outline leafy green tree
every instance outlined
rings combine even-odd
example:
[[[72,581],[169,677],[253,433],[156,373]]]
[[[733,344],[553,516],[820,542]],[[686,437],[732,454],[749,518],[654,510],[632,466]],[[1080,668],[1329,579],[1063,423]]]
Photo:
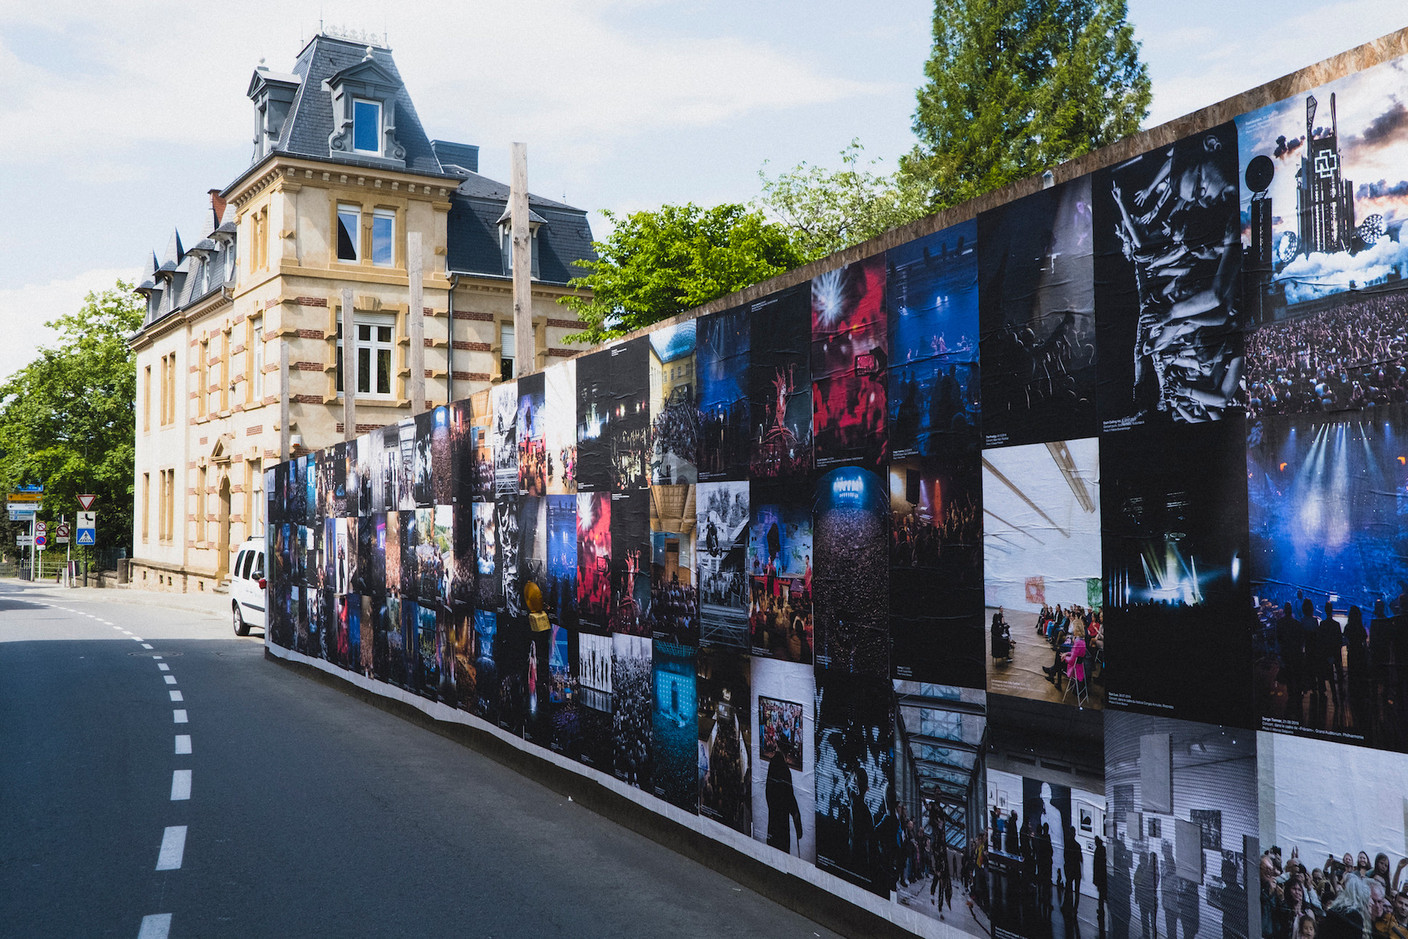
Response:
[[[930,210],[948,207],[1031,175],[1137,132],[1151,101],[1150,81],[1130,25],[1125,0],[936,0],[933,28],[934,47],[925,69],[928,82],[919,89],[912,127],[920,143],[901,160],[901,173],[927,190]]]
[[[563,298],[562,302],[572,308],[587,328],[567,338],[571,342],[598,343],[649,325],[796,267],[805,260],[782,227],[769,222],[760,212],[735,203],[705,209],[688,203],[620,216],[604,213],[616,226],[606,241],[593,243],[598,259],[581,263],[592,271],[571,281],[571,286],[589,288],[592,295]]]
[[[133,511],[135,360],[126,339],[141,325],[146,306],[129,284],[119,280],[113,288],[88,294],[81,308],[46,324],[59,333],[55,347],[41,348],[39,356],[0,384],[0,488],[9,493],[19,484],[43,484],[44,518],[58,519],[61,514],[71,519],[79,508],[77,494],[95,493],[100,547],[131,546]],[[19,526],[7,525],[6,539],[10,545]]]
[[[808,260],[822,257],[905,224],[928,213],[928,190],[904,174],[877,172],[881,162],[878,158],[863,162],[864,148],[857,138],[841,151],[842,169],[834,171],[804,162],[772,179],[760,170],[763,191],[758,201],[761,207],[788,229],[794,243]]]

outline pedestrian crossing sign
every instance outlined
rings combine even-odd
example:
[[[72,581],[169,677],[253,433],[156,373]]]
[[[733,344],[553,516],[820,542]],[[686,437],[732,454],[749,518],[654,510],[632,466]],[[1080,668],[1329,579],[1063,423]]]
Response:
[[[85,545],[92,546],[95,544],[95,533],[94,529],[85,529],[78,530],[77,544],[81,546]]]

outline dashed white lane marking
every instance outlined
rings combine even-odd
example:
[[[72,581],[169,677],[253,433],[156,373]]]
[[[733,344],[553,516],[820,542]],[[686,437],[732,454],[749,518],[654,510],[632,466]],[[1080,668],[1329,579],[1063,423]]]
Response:
[[[154,655],[150,657],[155,661],[159,661],[165,658],[161,655]]]
[[[155,869],[159,871],[164,870],[175,870],[181,868],[187,831],[187,826],[172,826],[165,828],[157,862]]]
[[[130,636],[134,635],[132,632],[124,629],[119,629],[119,631],[126,635]]]
[[[184,700],[183,697],[182,692],[178,690],[171,690],[169,693],[171,702],[179,702]]]
[[[144,641],[141,637],[133,636],[131,637],[136,641],[140,643],[144,643]]]
[[[192,747],[191,736],[186,734],[175,735],[175,747],[174,751],[176,755],[188,755],[192,753]]]
[[[150,650],[154,647],[147,643],[142,643],[142,648]]]
[[[168,939],[173,914],[167,913],[161,914],[151,914],[143,917],[137,939]]]
[[[158,664],[159,670],[164,672],[169,670],[170,666],[166,663],[162,662]]]
[[[121,627],[113,624],[112,628],[117,631],[121,632],[126,631]]]
[[[188,723],[188,715],[186,709],[175,709],[173,712],[173,723],[182,724]]]
[[[171,685],[177,684],[177,679],[172,675],[168,674],[163,676],[164,680],[166,684]]]
[[[191,793],[192,770],[188,769],[178,769],[173,771],[170,799],[174,801],[189,800]]]

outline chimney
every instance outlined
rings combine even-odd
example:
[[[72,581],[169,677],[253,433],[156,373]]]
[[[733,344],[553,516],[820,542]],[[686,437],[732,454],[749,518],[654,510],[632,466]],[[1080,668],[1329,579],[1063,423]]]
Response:
[[[226,200],[221,195],[219,189],[211,189],[207,191],[210,198],[214,220],[211,229],[212,231],[220,226],[223,220],[227,204]]]

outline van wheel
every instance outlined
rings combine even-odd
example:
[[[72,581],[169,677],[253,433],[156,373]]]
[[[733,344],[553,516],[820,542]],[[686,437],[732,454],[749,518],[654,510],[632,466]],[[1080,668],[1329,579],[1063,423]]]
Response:
[[[249,635],[249,626],[244,622],[238,602],[233,602],[233,626],[235,634],[242,637]]]

